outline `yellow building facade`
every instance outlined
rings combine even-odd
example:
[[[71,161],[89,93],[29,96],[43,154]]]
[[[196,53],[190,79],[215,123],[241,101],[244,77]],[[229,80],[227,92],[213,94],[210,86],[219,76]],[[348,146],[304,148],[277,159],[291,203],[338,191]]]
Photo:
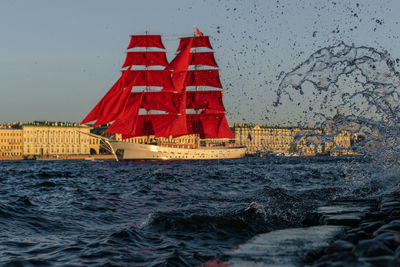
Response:
[[[99,154],[100,152],[100,139],[96,137],[90,136],[89,137],[89,144],[90,154]]]
[[[23,157],[23,130],[21,129],[5,128],[0,128],[0,159],[18,159]]]
[[[280,155],[304,155],[329,154],[333,155],[344,154],[353,154],[351,147],[351,139],[354,136],[345,131],[342,131],[333,137],[333,142],[327,142],[328,138],[325,138],[326,133],[318,129],[313,130],[294,128],[282,128],[262,127],[255,125],[238,124],[234,126],[234,131],[237,144],[247,147],[247,154],[254,154],[258,152],[269,153]]]
[[[296,134],[300,129],[271,128],[265,127],[261,127],[257,125],[251,127],[240,125],[235,125],[234,130],[236,141],[236,143],[242,146],[247,146],[247,154],[253,154],[259,151],[266,152],[273,152],[278,154],[282,154],[289,153],[293,141]]]
[[[163,137],[157,137],[153,135],[147,136],[141,136],[124,139],[123,141],[126,142],[142,144],[156,144],[162,146],[168,147],[185,148],[194,148],[198,146],[207,147],[211,147],[232,144],[234,143],[234,139],[224,138],[214,138],[200,139],[199,135],[193,134],[185,135],[174,138],[170,136],[169,138]],[[105,125],[93,128],[92,133],[102,136],[115,140],[121,141],[122,139],[121,134],[115,134],[105,133],[106,129],[112,124]]]
[[[352,142],[356,142],[357,138],[358,138],[358,134],[349,132],[349,131],[342,130],[340,133],[336,134],[333,138],[333,142],[327,142],[323,145],[325,145],[325,151],[326,151],[333,155],[352,155],[356,153],[351,149],[352,143]]]
[[[24,156],[40,156],[63,155],[79,155],[90,154],[90,140],[89,135],[83,133],[89,133],[91,128],[87,126],[78,126],[74,125],[68,126],[40,125],[23,125],[23,152]]]
[[[323,134],[323,130],[298,130],[291,145],[291,152],[298,155],[313,156],[319,154],[325,154],[325,148]]]

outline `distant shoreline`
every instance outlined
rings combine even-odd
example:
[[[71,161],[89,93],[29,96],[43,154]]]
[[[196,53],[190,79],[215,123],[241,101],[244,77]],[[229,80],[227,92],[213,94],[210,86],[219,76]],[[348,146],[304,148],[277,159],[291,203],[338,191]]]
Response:
[[[111,159],[115,159],[113,155],[59,155],[58,157],[54,155],[48,155],[50,156],[43,155],[45,156],[36,156],[31,158],[21,157],[16,157],[0,158],[0,161],[33,161],[37,160],[44,161],[68,160],[91,160],[102,159],[106,160]]]

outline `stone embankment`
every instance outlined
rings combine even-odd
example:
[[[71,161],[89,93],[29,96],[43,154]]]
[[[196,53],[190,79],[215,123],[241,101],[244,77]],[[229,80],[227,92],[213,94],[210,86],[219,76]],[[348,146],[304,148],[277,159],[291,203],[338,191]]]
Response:
[[[113,155],[62,155],[58,156],[42,156],[36,157],[36,160],[86,160],[111,159],[115,159]]]
[[[9,161],[28,160],[79,160],[104,160],[109,159],[113,160],[116,158],[112,155],[44,155],[42,156],[35,156],[21,157],[23,156],[17,157],[0,157],[0,161]]]
[[[223,261],[213,261],[211,265],[205,264],[205,266],[340,266],[387,266],[400,267],[400,191],[384,195],[378,200],[348,200],[332,202],[329,206],[320,207],[306,217],[303,223],[304,227],[279,230],[256,236],[248,242],[226,253],[219,258]]]
[[[0,161],[12,161],[19,160],[23,160],[23,156],[0,156]]]
[[[343,235],[317,254],[308,258],[308,264],[315,266],[389,266],[400,266],[400,192],[394,192],[382,196],[374,210],[365,212],[360,211],[354,215],[353,220],[343,221],[342,224],[347,224],[352,227],[347,230]]]

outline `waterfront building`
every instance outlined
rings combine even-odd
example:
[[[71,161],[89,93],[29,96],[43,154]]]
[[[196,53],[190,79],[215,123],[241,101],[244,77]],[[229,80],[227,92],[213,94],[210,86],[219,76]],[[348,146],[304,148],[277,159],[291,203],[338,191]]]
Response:
[[[194,134],[189,135],[185,135],[178,137],[174,138],[170,136],[169,138],[163,137],[156,137],[153,135],[147,136],[131,137],[133,138],[124,139],[124,142],[143,144],[153,143],[157,143],[157,145],[168,147],[185,148],[193,148],[199,145],[206,147],[220,146],[221,144],[230,143],[234,144],[234,139],[220,138],[209,138],[200,140],[198,135]],[[105,133],[106,129],[111,125],[109,124],[92,128],[91,133],[103,136],[112,140],[117,140],[121,142],[122,138],[120,134],[115,134]]]
[[[246,153],[250,154],[254,154],[259,152],[280,155],[308,155],[310,156],[320,154],[343,155],[354,154],[351,148],[351,143],[355,135],[343,130],[338,132],[333,137],[328,137],[328,132],[325,132],[321,129],[280,128],[274,127],[260,127],[259,125],[251,124],[235,124],[233,128],[237,143],[247,147]]]
[[[90,154],[93,155],[93,154],[98,155],[100,152],[100,139],[96,137],[90,136],[89,137],[89,144]]]
[[[329,135],[330,140],[327,139],[324,144],[325,150],[328,154],[335,155],[351,155],[356,154],[352,147],[359,137],[359,135],[355,132],[357,128],[357,124],[353,126],[351,122],[341,121],[343,119],[343,115],[338,107],[336,115],[332,119],[328,120],[324,123],[324,131],[327,137]]]
[[[323,131],[318,129],[311,130],[307,129],[305,130],[300,130],[295,134],[294,139],[291,144],[291,153],[298,154],[296,155],[313,156],[319,154],[325,154],[324,137]]]
[[[8,126],[4,126],[0,128],[0,158],[1,160],[14,159],[21,159],[23,155],[23,133],[22,129],[14,128],[12,128]]]
[[[352,155],[356,153],[352,150],[352,144],[358,140],[358,134],[349,132],[350,131],[348,131],[343,130],[338,133],[336,133],[333,137],[333,141],[329,141],[324,143],[325,149],[326,152],[332,155]]]
[[[49,157],[53,156],[74,155],[79,155],[90,154],[90,139],[88,135],[83,133],[89,133],[91,128],[91,127],[74,123],[43,122],[36,122],[23,125],[23,152],[24,156],[45,156]]]
[[[281,155],[314,155],[318,154],[341,155],[355,154],[352,148],[353,144],[358,138],[357,134],[344,130],[333,131],[330,126],[323,130],[319,129],[310,129],[267,127],[251,124],[235,124],[232,129],[235,134],[235,139],[200,139],[195,135],[186,135],[175,138],[157,138],[153,136],[144,136],[127,139],[125,141],[139,144],[156,143],[161,146],[181,148],[193,148],[199,145],[208,147],[221,145],[221,141],[227,145],[237,145],[246,146],[248,155],[260,152]],[[0,125],[0,159],[15,159],[35,157],[40,156],[49,158],[78,155],[100,154],[105,152],[101,145],[100,139],[83,133],[92,132],[114,140],[121,140],[121,136],[117,134],[109,134],[103,133],[107,126],[93,128],[88,126],[65,122],[35,122],[23,125],[15,123]]]
[[[233,130],[235,134],[236,142],[240,145],[247,147],[246,153],[253,154],[259,152],[269,152],[277,154],[286,154],[290,152],[293,144],[295,134],[301,130],[297,128],[284,128],[262,127],[258,125],[238,124],[234,124]]]

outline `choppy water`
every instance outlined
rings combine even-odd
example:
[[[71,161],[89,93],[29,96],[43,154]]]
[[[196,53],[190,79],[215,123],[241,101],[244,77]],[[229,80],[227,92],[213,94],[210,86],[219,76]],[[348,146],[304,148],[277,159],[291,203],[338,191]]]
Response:
[[[363,177],[358,178],[347,169],[355,159],[321,157],[317,158],[290,158],[266,157],[235,160],[180,162],[118,162],[108,161],[98,162],[76,161],[34,162],[0,162],[0,264],[30,265],[104,265],[108,266],[197,265],[217,256],[222,252],[244,242],[258,233],[300,225],[305,215],[315,207],[333,199],[346,197],[355,198],[370,196],[379,192],[385,186],[376,180]],[[371,163],[357,159],[358,166],[369,168]]]
[[[323,141],[333,141],[336,134],[344,130],[363,136],[362,141],[355,143],[353,148],[361,155],[358,159],[321,157],[297,158],[266,157],[224,161],[162,162],[65,161],[47,162],[0,162],[0,265],[57,265],[80,266],[84,265],[113,266],[186,266],[199,265],[244,242],[259,233],[301,225],[306,215],[316,207],[336,199],[373,199],[385,190],[399,189],[400,144],[399,75],[390,56],[373,48],[352,46],[341,44],[320,49],[290,72],[284,74],[277,92],[276,107],[281,104],[284,97],[294,101],[296,95],[312,94],[304,102],[308,107],[307,117],[318,122],[316,126],[328,129],[331,134],[322,136]],[[330,119],[333,108],[342,108],[350,113]]]

